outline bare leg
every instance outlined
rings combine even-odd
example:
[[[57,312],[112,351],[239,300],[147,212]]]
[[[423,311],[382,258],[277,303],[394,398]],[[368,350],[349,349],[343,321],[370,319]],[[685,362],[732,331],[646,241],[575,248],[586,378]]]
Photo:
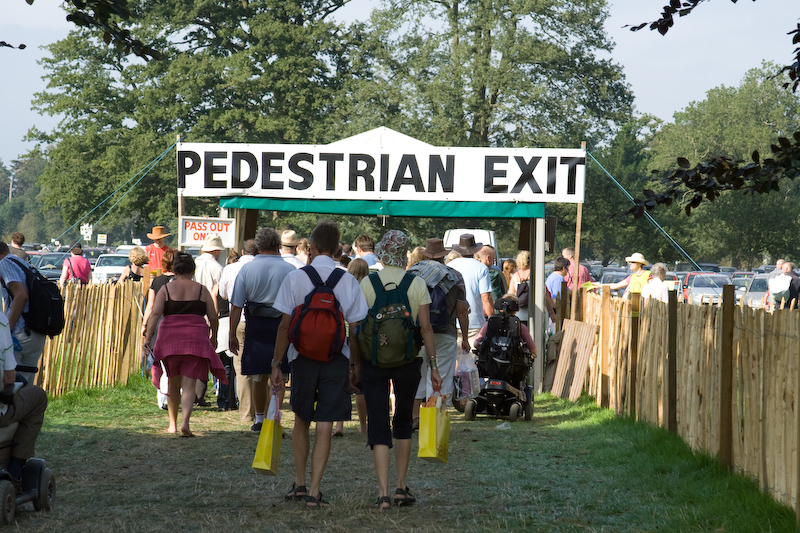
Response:
[[[252,386],[253,409],[255,413],[266,413],[268,406],[270,397],[268,393],[268,389],[269,379],[266,378],[261,381],[253,381]]]
[[[310,445],[309,442],[309,432],[310,422],[303,420],[298,417],[295,417],[292,439],[292,443],[295,467],[295,486],[305,486],[305,474]]]
[[[359,432],[364,435],[367,431],[367,413],[366,402],[362,393],[358,395],[356,395],[356,406],[359,422],[360,423]]]
[[[390,459],[389,448],[387,445],[373,445],[373,451],[376,475],[379,487],[379,497],[389,497],[388,481],[389,471],[389,463]],[[381,506],[387,508],[392,504],[386,503]]]
[[[420,416],[420,410],[423,400],[419,399],[415,399],[414,402],[413,408],[412,415],[413,418],[418,419]]]
[[[342,421],[337,421],[335,425],[334,434],[335,435],[343,435],[343,426],[344,422]]]
[[[181,392],[182,376],[178,375],[179,376],[168,376],[168,396],[167,401],[169,421],[169,425],[166,432],[171,433],[175,433],[177,430],[177,416],[180,404],[181,396]],[[194,393],[194,389],[192,389],[192,393]]]
[[[411,439],[395,439],[394,445],[395,453],[395,458],[397,477],[397,488],[405,489],[407,486],[406,480],[410,459],[412,443]]]
[[[189,421],[196,397],[196,391],[195,387],[198,380],[185,376],[176,376],[182,378],[182,390],[181,399],[182,419],[181,432],[183,436],[193,436],[193,435],[189,428]]]
[[[312,453],[311,462],[311,480],[308,489],[308,495],[319,498],[321,480],[329,457],[331,445],[331,440],[332,422],[316,422],[315,435],[315,441]]]

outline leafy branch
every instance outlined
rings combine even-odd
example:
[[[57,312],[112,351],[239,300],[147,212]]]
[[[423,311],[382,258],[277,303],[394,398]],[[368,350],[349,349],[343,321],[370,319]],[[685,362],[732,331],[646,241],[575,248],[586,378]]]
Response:
[[[782,137],[778,139],[778,144],[771,146],[773,157],[762,160],[758,151],[753,151],[751,163],[722,156],[714,157],[693,167],[686,158],[678,158],[679,169],[674,170],[662,177],[659,183],[664,187],[663,192],[655,192],[649,189],[643,190],[644,200],[634,199],[634,206],[621,216],[632,215],[636,218],[642,217],[646,211],[654,209],[658,205],[670,205],[679,198],[687,215],[691,215],[691,211],[705,201],[712,202],[724,191],[739,190],[745,193],[764,194],[780,190],[779,181],[783,179],[794,179],[800,176],[800,131],[793,134],[794,143],[789,139]]]
[[[679,198],[687,216],[704,201],[713,202],[724,190],[742,190],[746,193],[764,194],[779,190],[779,181],[784,178],[793,179],[800,174],[800,131],[793,133],[794,143],[785,137],[778,138],[778,144],[771,147],[774,156],[761,162],[758,151],[753,151],[751,164],[723,156],[714,157],[691,168],[687,158],[677,158],[679,169],[664,174],[660,182],[666,189],[658,194],[650,189],[643,190],[644,200],[634,199],[634,207],[623,214],[638,218],[659,205],[670,205]],[[700,4],[709,0],[672,0],[664,7],[659,19],[627,27],[632,31],[638,31],[646,27],[665,35],[674,24],[675,15],[682,17],[688,15]],[[786,34],[792,36],[794,58],[792,63],[781,68],[775,77],[786,73],[790,79],[782,85],[796,93],[800,80],[800,22],[796,28]]]

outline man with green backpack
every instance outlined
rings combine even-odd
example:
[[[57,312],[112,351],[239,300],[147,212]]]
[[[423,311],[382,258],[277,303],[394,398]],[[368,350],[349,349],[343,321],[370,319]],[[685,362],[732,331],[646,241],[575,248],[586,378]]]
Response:
[[[379,496],[375,507],[388,510],[392,504],[409,505],[416,501],[405,482],[410,459],[414,397],[420,380],[422,363],[429,365],[433,390],[440,390],[442,381],[438,368],[434,335],[430,322],[430,296],[424,279],[405,272],[409,238],[400,230],[389,230],[377,245],[375,251],[378,259],[384,268],[362,280],[361,287],[370,310],[360,325],[357,337],[361,359],[352,361],[351,384],[361,383],[367,407],[368,419],[368,445],[372,447],[379,487]],[[389,449],[394,446],[395,451],[397,483],[392,499],[389,492]],[[421,337],[427,350],[427,360],[423,361],[415,338],[418,319]],[[395,410],[391,428],[389,422],[389,397],[390,383],[394,386]]]

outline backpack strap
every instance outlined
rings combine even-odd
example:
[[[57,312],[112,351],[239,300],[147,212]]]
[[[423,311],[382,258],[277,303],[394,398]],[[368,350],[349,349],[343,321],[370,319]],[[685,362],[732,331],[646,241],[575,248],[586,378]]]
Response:
[[[332,290],[337,284],[344,275],[346,271],[340,268],[334,268],[333,271],[325,282],[325,285]]]
[[[316,270],[312,266],[308,265],[301,268],[307,275],[313,284],[314,284],[315,288],[323,285],[322,280]]]
[[[414,342],[414,324],[410,316],[407,320],[408,322],[406,348],[406,359],[409,361],[413,360],[415,343]],[[411,308],[408,296],[408,291],[416,276],[412,274],[405,273],[403,278],[397,289],[403,294],[407,308],[411,313]]]

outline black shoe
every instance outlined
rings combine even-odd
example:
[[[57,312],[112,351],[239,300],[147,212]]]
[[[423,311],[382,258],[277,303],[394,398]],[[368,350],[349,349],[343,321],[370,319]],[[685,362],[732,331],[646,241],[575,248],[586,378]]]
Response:
[[[204,407],[208,407],[212,405],[204,399],[196,399],[195,406]]]
[[[251,428],[251,431],[254,432],[260,432],[262,428],[263,424],[264,423],[259,422],[258,423],[254,423]]]

